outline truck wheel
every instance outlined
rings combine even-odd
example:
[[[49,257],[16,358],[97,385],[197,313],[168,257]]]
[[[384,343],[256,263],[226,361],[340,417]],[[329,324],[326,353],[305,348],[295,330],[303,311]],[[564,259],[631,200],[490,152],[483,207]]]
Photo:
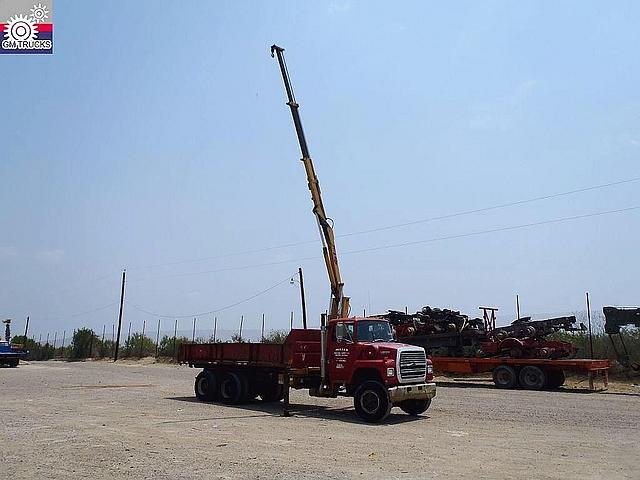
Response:
[[[209,402],[218,400],[218,391],[216,377],[214,373],[208,370],[204,370],[199,373],[195,380],[194,388],[196,396],[199,400]]]
[[[560,370],[547,370],[547,388],[554,389],[558,388],[564,384],[566,379],[564,371]]]
[[[400,403],[399,406],[404,412],[410,415],[416,416],[421,414],[425,412],[429,408],[431,403],[431,399],[427,399],[421,400],[414,399],[412,400],[406,400]]]
[[[243,402],[246,396],[245,383],[238,372],[226,372],[223,376],[220,382],[219,389],[220,398],[223,404],[234,405]]]
[[[540,390],[544,388],[547,382],[547,376],[543,370],[535,366],[530,365],[522,368],[519,375],[519,382],[522,387],[528,390]]]
[[[386,418],[390,412],[392,405],[389,400],[386,388],[379,381],[366,381],[357,388],[354,395],[354,403],[355,409],[359,417],[368,422],[374,423],[379,422]]]
[[[260,400],[266,403],[273,402],[277,402],[281,400],[284,396],[284,387],[276,382],[265,385],[260,393]]]
[[[506,389],[512,389],[517,387],[518,381],[518,377],[514,368],[510,366],[506,365],[500,365],[493,370],[493,381],[497,388]]]

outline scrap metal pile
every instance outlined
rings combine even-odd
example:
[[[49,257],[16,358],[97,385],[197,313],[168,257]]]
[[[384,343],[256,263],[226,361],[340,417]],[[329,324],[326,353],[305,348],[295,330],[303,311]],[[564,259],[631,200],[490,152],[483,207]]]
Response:
[[[576,327],[576,316],[567,316],[541,320],[531,321],[530,317],[524,317],[513,322],[510,326],[495,328],[487,333],[487,342],[482,344],[482,351],[489,356],[494,356],[506,354],[514,358],[545,358],[554,359],[575,357],[577,350],[574,344],[564,341],[546,339],[549,335],[561,331],[570,332],[587,330],[583,323]]]
[[[585,329],[583,324],[576,328],[576,316],[559,317],[533,321],[528,316],[514,321],[511,325],[495,328],[495,322],[487,318],[471,318],[454,310],[434,308],[427,306],[412,314],[390,310],[380,317],[387,319],[394,327],[398,341],[423,346],[429,355],[436,356],[472,357],[480,356],[485,357],[501,356],[516,358],[542,358],[553,359],[575,357],[576,347],[568,342],[546,339],[549,335],[561,331],[581,331]]]

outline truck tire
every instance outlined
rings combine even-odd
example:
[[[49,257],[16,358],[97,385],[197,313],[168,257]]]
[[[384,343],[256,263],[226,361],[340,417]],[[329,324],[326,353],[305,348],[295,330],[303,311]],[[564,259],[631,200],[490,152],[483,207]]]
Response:
[[[244,378],[237,372],[230,371],[224,374],[219,384],[219,396],[222,403],[229,405],[235,405],[243,402],[246,397],[246,383]]]
[[[260,401],[267,403],[274,402],[278,402],[283,399],[284,395],[284,390],[283,385],[281,385],[276,382],[273,382],[268,384],[263,387],[260,393]]]
[[[514,368],[510,366],[506,365],[500,365],[494,369],[492,374],[494,383],[497,388],[506,389],[513,389],[517,387],[518,383],[518,376]]]
[[[565,382],[566,378],[563,370],[547,370],[547,388],[552,389],[556,389],[562,386]]]
[[[519,382],[521,387],[528,390],[542,390],[547,384],[547,375],[540,367],[529,365],[522,368],[519,375]]]
[[[194,387],[195,393],[197,398],[202,401],[209,402],[216,401],[218,398],[218,388],[216,376],[212,371],[206,370],[201,371],[195,379]]]
[[[392,405],[389,399],[387,391],[384,385],[378,381],[371,380],[363,382],[356,390],[354,396],[354,403],[355,409],[359,417],[368,422],[375,423],[382,421],[389,415]]]
[[[415,416],[419,415],[425,412],[429,408],[431,403],[431,399],[427,399],[421,400],[414,399],[410,400],[406,400],[400,403],[399,406],[404,412],[410,415]]]

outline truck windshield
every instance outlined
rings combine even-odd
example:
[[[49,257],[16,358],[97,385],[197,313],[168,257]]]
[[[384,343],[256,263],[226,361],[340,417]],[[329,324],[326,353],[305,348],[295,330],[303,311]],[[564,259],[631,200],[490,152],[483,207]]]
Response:
[[[389,323],[385,321],[375,321],[365,320],[357,322],[357,341],[362,342],[390,342],[394,341],[393,335]]]

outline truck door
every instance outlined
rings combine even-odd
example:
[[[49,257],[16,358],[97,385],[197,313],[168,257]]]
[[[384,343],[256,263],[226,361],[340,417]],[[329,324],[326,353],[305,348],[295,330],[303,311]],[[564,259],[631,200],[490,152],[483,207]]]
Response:
[[[356,349],[354,343],[354,322],[336,322],[333,326],[329,339],[328,358],[329,356],[329,374],[332,383],[346,383],[350,381],[352,373],[352,367],[356,359]]]

